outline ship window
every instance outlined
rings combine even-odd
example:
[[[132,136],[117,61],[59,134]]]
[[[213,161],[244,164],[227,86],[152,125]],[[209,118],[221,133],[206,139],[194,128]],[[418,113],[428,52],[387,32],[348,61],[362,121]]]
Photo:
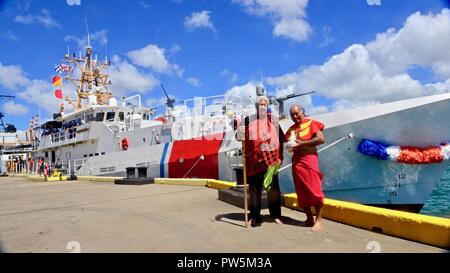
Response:
[[[87,115],[87,123],[92,122],[90,121],[96,120],[94,118],[94,114],[91,114]]]
[[[113,120],[115,116],[115,112],[108,112],[106,116],[106,120],[108,121]]]
[[[84,158],[87,158],[89,156],[86,154],[84,154]]]
[[[99,154],[100,153],[95,153],[95,156],[98,156]]]
[[[103,112],[98,112],[96,115],[96,119],[94,119],[98,122],[100,122],[104,120],[104,116],[105,116]]]
[[[119,119],[120,121],[124,121],[124,112],[119,112]]]
[[[93,154],[89,154],[89,157],[93,157]]]
[[[105,152],[102,152],[101,155],[105,155]]]

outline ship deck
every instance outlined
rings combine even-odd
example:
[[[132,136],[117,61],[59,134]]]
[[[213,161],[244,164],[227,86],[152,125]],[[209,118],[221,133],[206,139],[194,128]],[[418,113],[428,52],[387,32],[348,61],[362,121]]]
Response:
[[[278,225],[271,221],[267,210],[262,211],[264,223],[257,228],[245,228],[243,224],[243,211],[239,208],[220,201],[216,190],[200,187],[149,184],[136,186],[132,185],[116,185],[112,183],[80,181],[38,182],[19,177],[0,177],[0,243],[4,252],[70,252],[72,241],[79,242],[80,252],[222,252],[266,252],[270,253],[285,252],[330,252],[363,253],[372,251],[370,247],[375,244],[380,247],[380,252],[445,252],[446,250],[353,227],[324,219],[324,231],[314,232],[298,224],[306,218],[303,213],[282,207],[285,225]]]

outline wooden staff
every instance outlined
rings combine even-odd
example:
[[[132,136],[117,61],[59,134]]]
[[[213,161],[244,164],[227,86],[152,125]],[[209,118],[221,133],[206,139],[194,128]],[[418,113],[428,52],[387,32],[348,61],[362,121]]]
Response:
[[[245,147],[245,132],[244,134],[244,138],[242,141],[242,154],[243,172],[243,176],[244,196],[244,211],[245,227],[248,228],[248,200],[247,181],[246,166]]]

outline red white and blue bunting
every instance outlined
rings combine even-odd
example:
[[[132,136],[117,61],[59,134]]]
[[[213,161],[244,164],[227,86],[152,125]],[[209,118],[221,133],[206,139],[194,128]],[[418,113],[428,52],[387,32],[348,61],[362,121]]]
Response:
[[[442,144],[438,146],[426,147],[427,148],[404,146],[391,146],[371,140],[363,139],[358,147],[358,151],[363,154],[377,158],[381,160],[385,160],[389,159],[393,161],[409,164],[424,164],[439,163],[450,158],[450,144],[448,143]]]

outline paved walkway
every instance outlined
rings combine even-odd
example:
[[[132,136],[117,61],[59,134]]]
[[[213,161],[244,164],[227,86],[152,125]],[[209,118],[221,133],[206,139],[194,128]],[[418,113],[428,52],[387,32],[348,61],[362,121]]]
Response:
[[[267,210],[263,210],[265,222],[259,227],[246,229],[243,225],[243,210],[218,200],[216,190],[200,187],[157,185],[116,185],[106,182],[37,182],[17,177],[0,177],[0,242],[4,252],[69,252],[79,247],[82,252],[270,252],[369,252],[373,249],[378,249],[382,252],[444,252],[442,249],[384,235],[325,220],[323,232],[311,232],[309,228],[298,226],[299,222],[305,219],[304,214],[286,208],[282,211],[286,224],[278,225],[271,221]]]

